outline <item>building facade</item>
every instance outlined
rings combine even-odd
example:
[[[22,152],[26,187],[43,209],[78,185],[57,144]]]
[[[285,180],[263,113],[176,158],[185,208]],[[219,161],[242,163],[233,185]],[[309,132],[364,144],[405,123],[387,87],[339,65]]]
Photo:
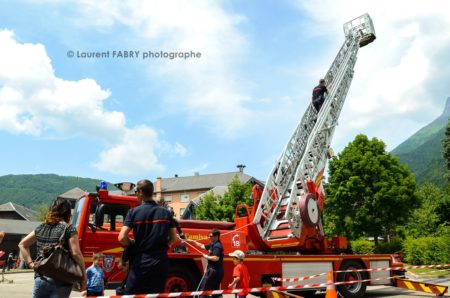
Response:
[[[162,198],[173,209],[177,218],[183,213],[189,202],[218,186],[228,187],[235,176],[243,183],[251,183],[256,182],[261,184],[261,182],[255,178],[244,173],[241,167],[239,171],[233,172],[214,174],[209,174],[201,175],[197,173],[192,176],[187,176],[181,177],[177,175],[171,178],[157,178],[155,184],[155,190],[154,199],[159,202]]]

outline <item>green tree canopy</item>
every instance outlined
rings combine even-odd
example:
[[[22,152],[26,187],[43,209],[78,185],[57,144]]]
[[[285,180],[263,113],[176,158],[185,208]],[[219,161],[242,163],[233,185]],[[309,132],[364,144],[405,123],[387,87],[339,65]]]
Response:
[[[408,219],[409,213],[419,204],[415,191],[416,185],[414,177],[405,165],[400,164],[398,158],[385,151],[385,143],[375,138],[370,140],[364,135],[358,135],[337,157],[333,157],[329,165],[329,185],[327,189],[327,194],[325,208],[325,216],[329,231],[335,234],[344,235],[354,240],[360,237],[374,236],[376,246],[378,237],[386,235],[394,230],[396,226],[404,224]]]
[[[426,183],[418,187],[417,195],[420,201],[420,206],[412,212],[409,222],[406,227],[405,232],[406,235],[414,237],[420,237],[439,236],[443,229],[450,225],[450,196],[437,186],[431,183]]]
[[[36,212],[37,220],[40,221],[44,221],[47,214],[50,206],[48,204],[42,203],[44,204],[37,205],[33,208]]]
[[[445,135],[443,139],[442,138],[443,154],[444,160],[446,161],[447,175],[446,175],[449,182],[450,182],[450,137],[450,120],[445,129]]]
[[[254,202],[251,197],[251,190],[252,186],[248,183],[241,183],[236,175],[228,187],[228,191],[225,192],[223,196],[217,196],[210,192],[205,195],[195,210],[195,218],[202,220],[225,221],[233,222],[234,218],[235,210],[238,204],[243,203],[250,205]]]

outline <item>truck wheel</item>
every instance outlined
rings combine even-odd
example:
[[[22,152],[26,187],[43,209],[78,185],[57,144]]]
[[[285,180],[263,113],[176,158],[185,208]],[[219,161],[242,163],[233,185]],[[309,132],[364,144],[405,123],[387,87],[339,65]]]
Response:
[[[366,291],[367,283],[357,283],[345,285],[341,285],[337,286],[338,292],[345,298],[358,298],[363,297]],[[362,280],[367,279],[367,274],[364,272],[342,272],[344,273],[339,273],[337,277],[337,281],[345,281]],[[363,266],[357,261],[350,260],[348,261],[344,261],[339,270],[352,270],[363,269]]]
[[[194,275],[191,271],[191,269],[186,266],[178,265],[172,265],[169,270],[169,274],[165,286],[165,293],[183,292],[194,291],[196,288],[198,282]]]

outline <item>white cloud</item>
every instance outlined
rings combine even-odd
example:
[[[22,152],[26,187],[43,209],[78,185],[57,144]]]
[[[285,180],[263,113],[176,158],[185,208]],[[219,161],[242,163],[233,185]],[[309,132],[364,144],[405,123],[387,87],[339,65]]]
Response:
[[[0,128],[9,132],[38,136],[44,133],[71,136],[81,133],[88,134],[98,137],[107,129],[117,133],[124,129],[125,119],[123,113],[114,111],[110,112],[102,108],[102,102],[111,94],[103,89],[92,79],[85,79],[77,81],[66,81],[55,76],[50,60],[43,46],[39,44],[22,44],[17,42],[12,31],[4,30],[0,32],[0,65],[3,65],[0,69]]]
[[[25,44],[17,42],[12,31],[4,30],[0,33],[0,86],[0,129],[11,133],[47,137],[68,138],[80,135],[103,141],[107,148],[101,153],[100,160],[95,166],[99,169],[106,172],[138,175],[160,170],[164,168],[158,160],[156,152],[160,142],[157,134],[153,129],[146,126],[127,128],[125,116],[122,112],[105,110],[102,103],[109,98],[110,92],[102,89],[93,79],[84,79],[77,81],[64,80],[55,76],[51,62],[43,46],[39,44]],[[182,155],[186,154],[186,150],[181,144],[176,144],[172,150],[176,153]]]
[[[158,134],[152,129],[145,126],[141,126],[133,129],[126,129],[124,135],[119,137],[120,142],[112,147],[104,151],[100,155],[100,162],[93,164],[98,170],[110,172],[115,174],[130,175],[130,176],[140,174],[155,172],[160,172],[164,170],[164,166],[160,164],[155,153],[158,149],[159,145]]]
[[[254,114],[244,105],[250,100],[242,88],[243,84],[230,79],[236,76],[235,69],[246,50],[246,41],[235,27],[243,21],[243,17],[226,12],[218,2],[201,0],[188,2],[175,0],[147,1],[81,1],[79,7],[83,17],[79,18],[78,26],[110,27],[116,24],[123,25],[137,34],[133,39],[136,47],[168,51],[190,51],[201,52],[201,58],[193,60],[160,60],[152,64],[148,71],[153,80],[169,81],[178,88],[169,88],[166,102],[168,109],[185,113],[190,121],[201,123],[213,132],[225,136],[232,137]]]
[[[182,145],[178,143],[175,144],[175,148],[174,152],[178,153],[181,156],[185,156],[187,152],[187,149]]]

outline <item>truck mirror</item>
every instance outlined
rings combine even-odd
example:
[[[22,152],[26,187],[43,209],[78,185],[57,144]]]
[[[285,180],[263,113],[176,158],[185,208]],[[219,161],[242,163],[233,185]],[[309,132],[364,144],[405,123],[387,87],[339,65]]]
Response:
[[[104,221],[105,205],[103,204],[99,204],[96,208],[94,221],[94,225],[97,227],[99,227],[103,226]]]

